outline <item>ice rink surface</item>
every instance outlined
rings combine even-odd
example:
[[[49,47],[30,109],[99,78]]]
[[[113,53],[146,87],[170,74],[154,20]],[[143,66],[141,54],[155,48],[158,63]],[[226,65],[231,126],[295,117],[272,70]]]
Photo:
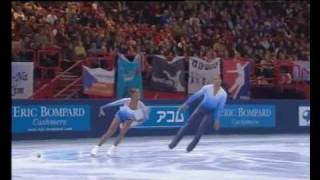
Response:
[[[98,139],[45,140],[37,141],[12,141],[12,179],[41,180],[163,180],[257,180],[291,180],[310,179],[310,137],[308,133],[302,135],[204,135],[197,147],[190,153],[185,152],[186,147],[191,140],[191,136],[186,136],[174,150],[169,150],[168,145],[171,140],[172,136],[160,137],[127,137],[119,146],[116,153],[113,157],[106,156],[106,152],[115,138],[111,139],[104,145],[96,158],[92,158],[89,154],[92,147],[97,143]],[[38,153],[42,154],[40,158],[36,157]]]

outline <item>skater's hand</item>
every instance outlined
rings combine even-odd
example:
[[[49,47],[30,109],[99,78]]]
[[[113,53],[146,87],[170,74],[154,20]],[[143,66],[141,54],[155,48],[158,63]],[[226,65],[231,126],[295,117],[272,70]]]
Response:
[[[105,114],[103,110],[104,109],[100,109],[99,116],[102,117],[100,116],[105,116]]]
[[[219,130],[220,126],[220,125],[219,121],[215,121],[214,124],[214,128],[215,130]]]

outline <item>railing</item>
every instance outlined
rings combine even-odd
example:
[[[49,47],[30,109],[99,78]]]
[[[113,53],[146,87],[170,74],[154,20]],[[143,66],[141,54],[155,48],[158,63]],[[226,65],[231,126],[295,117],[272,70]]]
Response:
[[[60,95],[75,84],[76,83],[77,83],[82,79],[80,78],[70,84],[55,95],[53,94],[53,90],[59,80],[63,77],[69,72],[78,67],[84,65],[91,67],[94,63],[96,61],[98,62],[98,66],[106,69],[110,70],[114,68],[114,58],[113,54],[107,53],[92,53],[91,56],[84,59],[80,59],[76,61],[73,65],[68,68],[63,72],[55,77],[35,91],[32,97],[32,98],[43,97],[56,97]],[[38,53],[38,54],[50,52],[54,53],[59,51],[53,51],[43,50],[39,52]],[[54,67],[48,67],[50,68],[44,67],[39,67],[42,69],[48,69],[61,68],[56,66]],[[106,68],[102,66],[104,65],[102,64],[106,65]]]
[[[274,65],[272,64],[253,64],[253,68],[251,76],[252,86],[255,87],[266,86],[271,87],[275,85],[277,80],[274,73],[275,71]],[[267,73],[268,70],[270,74],[264,74],[262,73]],[[266,71],[263,71],[264,70]]]
[[[306,71],[308,70],[302,69],[291,61],[285,61],[283,62],[279,62],[270,64],[269,67],[273,67],[273,70],[272,77],[269,78],[263,77],[258,78],[256,74],[252,76],[253,84],[252,88],[257,87],[270,86],[281,90],[282,91],[286,89],[293,89],[297,92],[303,92],[305,96],[305,97],[309,98],[310,93],[309,90],[309,84],[303,80],[304,75],[310,72]],[[260,68],[261,67],[267,67],[266,65],[256,64],[254,65],[255,69],[255,70]],[[294,70],[297,70],[298,77],[300,77],[299,79],[295,79],[294,76]],[[270,81],[270,83],[257,83],[260,81]]]
[[[79,78],[78,78],[74,81],[68,85],[63,89],[61,91],[54,95],[54,97],[58,97],[59,96],[68,90],[69,88],[78,83],[81,81],[81,77]]]
[[[55,64],[50,67],[54,68],[61,67],[62,54],[61,50],[55,49],[50,49],[46,50],[38,50],[37,52],[37,56],[36,65],[40,67],[48,67],[48,65],[45,65],[41,64],[43,60],[47,60],[43,58],[48,58],[49,55],[49,58],[55,58],[57,59],[52,59],[50,60],[55,60],[57,61],[56,64]]]
[[[34,92],[32,98],[37,98],[35,97],[41,96],[52,97],[53,95],[53,88],[56,82],[60,79],[68,72],[69,72],[76,67],[80,65],[82,65],[83,62],[82,61],[78,61],[63,72],[62,74],[58,75],[47,83]]]

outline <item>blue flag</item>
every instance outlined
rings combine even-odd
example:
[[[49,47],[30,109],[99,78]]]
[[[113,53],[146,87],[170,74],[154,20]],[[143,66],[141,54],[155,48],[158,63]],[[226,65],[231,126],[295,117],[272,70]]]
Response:
[[[135,88],[139,89],[141,96],[142,99],[143,97],[142,77],[141,72],[141,57],[140,55],[136,55],[133,60],[134,61],[129,61],[123,54],[119,54],[117,64],[118,62],[117,89],[117,99],[127,97],[129,96],[129,91],[131,88]]]

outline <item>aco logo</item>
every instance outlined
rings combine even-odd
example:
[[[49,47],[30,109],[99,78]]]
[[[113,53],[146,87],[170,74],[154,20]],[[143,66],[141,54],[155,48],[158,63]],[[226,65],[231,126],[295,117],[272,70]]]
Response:
[[[305,110],[302,115],[304,119],[304,120],[309,121],[310,121],[310,110]]]
[[[310,126],[310,106],[299,106],[299,126]]]

